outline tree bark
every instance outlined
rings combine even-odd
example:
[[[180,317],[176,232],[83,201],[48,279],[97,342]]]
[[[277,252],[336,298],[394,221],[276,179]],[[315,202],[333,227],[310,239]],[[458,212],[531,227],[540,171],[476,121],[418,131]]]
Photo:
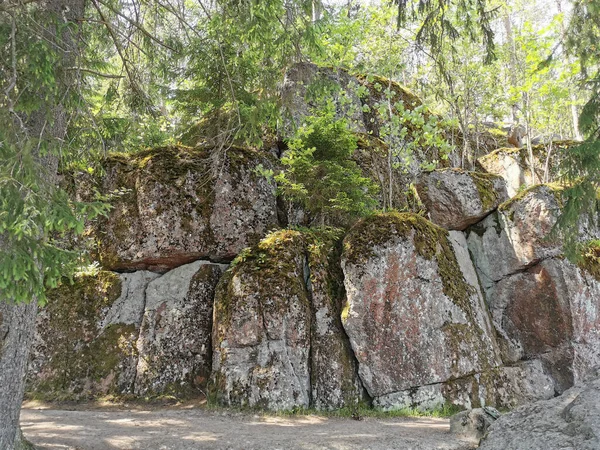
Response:
[[[38,303],[34,300],[29,303],[23,303],[17,304],[0,301],[0,449],[7,450],[22,448],[22,441],[19,430],[19,416],[24,390],[24,382],[31,343],[35,327],[35,321]]]
[[[80,24],[84,9],[85,0],[47,0],[38,4],[44,14],[45,19],[36,24],[41,28],[38,38],[57,45],[60,59],[55,66],[58,91],[55,95],[40,99],[39,108],[32,113],[18,118],[19,124],[15,124],[16,129],[24,129],[23,140],[38,139],[55,144],[63,142],[66,135],[69,112],[63,103],[78,81],[78,71],[60,70],[69,67],[76,67],[80,39],[78,26],[65,28],[65,24]],[[37,299],[32,297],[28,303],[15,303],[11,298],[3,298],[0,291],[0,450],[18,450],[32,447],[23,439],[19,424],[20,411],[25,387],[25,380],[30,348],[33,339],[37,309]],[[37,163],[44,169],[41,173],[41,184],[56,184],[59,151],[43,155],[34,155]],[[19,7],[24,9],[11,12],[26,17],[30,12],[23,2]],[[11,251],[0,234],[0,251]],[[59,37],[57,34],[57,28],[64,28]],[[21,33],[30,33],[26,29]]]

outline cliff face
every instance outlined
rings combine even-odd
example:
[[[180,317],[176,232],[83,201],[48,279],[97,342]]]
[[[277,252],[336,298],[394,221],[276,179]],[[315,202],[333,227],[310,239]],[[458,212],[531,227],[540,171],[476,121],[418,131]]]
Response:
[[[85,197],[92,186],[106,195],[118,191],[108,218],[90,225],[102,271],[65,284],[49,294],[49,306],[41,311],[29,375],[29,394],[47,399],[86,398],[108,395],[149,397],[166,394],[182,398],[204,394],[222,404],[282,410],[303,407],[333,409],[365,402],[384,409],[412,407],[431,409],[445,405],[510,407],[536,399],[548,399],[574,385],[600,363],[600,258],[591,255],[577,267],[563,259],[561,245],[549,234],[561,208],[560,193],[548,185],[537,185],[509,198],[512,172],[477,173],[451,169],[422,173],[415,179],[425,215],[406,213],[377,214],[359,221],[351,229],[288,229],[274,181],[260,174],[261,168],[277,170],[279,162],[271,154],[234,147],[216,156],[210,148],[171,147],[151,150],[129,157],[109,157],[103,177],[75,184],[77,195]],[[600,239],[598,222],[582,223],[581,241]],[[365,174],[376,179],[387,176],[377,164],[364,165]],[[301,116],[304,105],[291,90],[285,94]],[[376,131],[372,122],[363,120],[357,131]],[[368,144],[359,149],[359,157],[370,160]],[[354,80],[333,78],[347,84]]]

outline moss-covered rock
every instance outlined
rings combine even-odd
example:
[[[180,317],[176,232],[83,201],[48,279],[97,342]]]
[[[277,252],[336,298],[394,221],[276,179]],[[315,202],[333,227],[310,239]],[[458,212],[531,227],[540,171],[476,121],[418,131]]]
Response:
[[[244,252],[234,261],[233,266],[224,276],[217,288],[214,307],[213,348],[213,381],[210,394],[219,402],[228,405],[259,407],[269,409],[287,409],[310,406],[310,343],[311,315],[310,302],[304,280],[305,258],[303,239],[301,233],[293,231],[283,231],[269,235],[251,250]]]
[[[532,174],[527,148],[500,148],[478,159],[477,166],[486,172],[498,175],[506,180],[508,194],[512,197],[524,188],[543,182],[553,182],[557,180],[560,159],[569,148],[578,143],[571,141],[557,141],[550,144],[541,144],[533,146],[533,163],[534,173]]]
[[[104,267],[114,270],[131,270],[148,269],[162,271],[199,259],[226,261],[233,259],[242,248],[255,243],[271,228],[277,226],[275,184],[257,173],[257,167],[271,168],[273,163],[270,155],[242,148],[234,147],[221,151],[205,148],[165,147],[148,150],[134,155],[114,155],[106,162],[106,173],[101,189],[105,193],[120,191],[122,195],[116,197],[113,209],[107,219],[100,222],[95,231],[99,245],[99,258]]]
[[[224,404],[276,409],[290,409],[296,407],[336,408],[356,404],[362,397],[362,389],[357,377],[355,362],[339,319],[343,294],[339,265],[336,261],[336,232],[324,231],[319,233],[284,230],[272,234],[240,255],[218,285],[215,303],[213,341],[213,380],[211,391],[213,398]]]
[[[76,279],[74,284],[66,283],[48,293],[48,305],[41,310],[38,319],[36,336],[32,352],[27,388],[29,395],[49,400],[78,399],[110,394],[124,394],[132,392],[137,360],[136,344],[143,305],[143,290],[126,299],[128,288],[121,285],[145,285],[153,278],[152,274],[139,274],[136,281],[110,272],[101,272],[95,276],[84,276]]]
[[[470,225],[478,222],[493,211],[502,203],[508,199],[505,183],[501,177],[496,175],[474,172],[469,172],[458,169],[444,169],[425,173],[420,178],[416,185],[417,191],[421,200],[425,206],[432,222],[444,228],[454,230],[464,230]]]
[[[444,382],[495,367],[500,362],[483,300],[476,286],[476,278],[466,251],[466,242],[451,239],[447,231],[417,215],[392,213],[373,216],[357,224],[345,239],[342,260],[348,302],[342,314],[342,321],[359,363],[359,373],[366,388],[376,403],[393,403],[395,394],[415,387]],[[462,248],[460,262],[457,258],[458,247]],[[465,276],[464,270],[469,270],[470,274]]]
[[[142,396],[150,396],[167,394],[181,398],[197,396],[204,392],[210,375],[212,359],[211,343],[212,327],[213,303],[215,288],[226,266],[200,261],[175,268],[149,284],[146,290],[146,304],[137,345],[139,355],[135,383],[135,394]]]

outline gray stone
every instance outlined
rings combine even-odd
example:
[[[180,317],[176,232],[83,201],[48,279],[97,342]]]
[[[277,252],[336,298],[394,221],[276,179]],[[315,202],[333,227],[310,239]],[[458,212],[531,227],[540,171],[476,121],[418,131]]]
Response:
[[[485,435],[488,429],[491,425],[499,417],[499,413],[494,408],[478,408],[474,409],[463,411],[454,415],[450,418],[450,433],[467,438],[472,441],[479,442],[481,438]]]
[[[155,395],[165,393],[176,394],[180,396],[192,395],[205,388],[210,374],[212,356],[211,349],[212,320],[214,291],[220,277],[226,266],[214,264],[204,261],[198,261],[174,269],[149,284],[146,290],[146,305],[137,346],[139,355],[135,385],[135,392],[139,395]]]
[[[445,169],[424,173],[415,185],[420,198],[427,209],[431,221],[444,228],[452,230],[464,230],[469,226],[481,220],[508,199],[505,182],[500,176],[473,172],[469,172],[457,169]]]
[[[551,238],[550,233],[560,212],[556,194],[549,186],[541,185],[532,188],[501,206],[500,210],[467,230],[467,241],[476,268],[484,289],[509,275],[523,270],[534,265],[543,259],[559,256],[562,252],[561,243]]]
[[[568,390],[558,397],[549,400],[539,401],[529,405],[522,406],[498,419],[489,429],[487,437],[482,440],[479,448],[483,450],[520,450],[524,449],[535,450],[560,449],[583,450],[597,450],[600,446],[600,378],[595,378],[585,383]]]
[[[141,325],[142,320],[146,303],[146,286],[161,275],[156,273],[147,271],[138,271],[132,273],[118,274],[121,281],[121,293],[118,299],[112,305],[102,321],[100,328],[104,329],[109,326],[115,324],[132,324],[138,327]]]

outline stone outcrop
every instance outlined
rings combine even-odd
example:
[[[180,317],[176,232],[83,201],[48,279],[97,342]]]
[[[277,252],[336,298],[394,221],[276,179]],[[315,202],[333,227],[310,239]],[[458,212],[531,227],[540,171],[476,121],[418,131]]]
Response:
[[[557,449],[567,449],[590,450],[600,448],[600,378],[596,377],[581,385],[570,389],[557,398],[522,406],[514,411],[500,417],[489,429],[488,434],[481,443],[479,448],[483,450],[514,450],[529,449],[534,450]]]
[[[135,393],[139,395],[169,393],[184,396],[201,392],[206,386],[211,371],[212,355],[211,338],[212,330],[213,301],[215,288],[226,266],[197,261],[174,269],[149,284],[146,290],[146,300],[143,319],[137,345],[139,355],[135,385]]]
[[[478,275],[486,294],[486,298],[497,334],[504,363],[511,364],[520,361],[540,361],[545,374],[551,378],[554,392],[560,393],[585,376],[589,370],[600,362],[599,319],[600,284],[589,271],[576,267],[563,258],[561,244],[549,235],[560,211],[560,202],[556,192],[547,186],[536,186],[501,206],[498,212],[469,230],[468,243]]]
[[[268,154],[232,147],[218,157],[210,149],[177,147],[167,147],[150,150],[128,157],[113,156],[107,163],[106,175],[102,181],[101,192],[120,191],[122,195],[116,197],[108,218],[100,222],[96,228],[101,264],[111,270],[133,270],[148,269],[161,272],[200,259],[207,259],[219,262],[231,260],[244,248],[257,242],[272,228],[277,226],[275,184],[256,172],[258,165],[268,169],[273,166]]]
[[[49,303],[40,311],[28,378],[28,391],[33,395],[50,399],[78,399],[109,394],[132,393],[136,371],[137,357],[136,341],[144,307],[144,290],[146,285],[158,275],[149,272],[121,275],[101,271],[97,276],[85,276],[78,279],[73,285],[65,284],[49,293]]]
[[[339,300],[332,288],[326,253],[322,253],[330,244],[325,243],[325,248],[320,248],[319,241],[310,242],[302,233],[294,231],[281,231],[268,236],[254,248],[241,254],[219,284],[215,300],[215,327],[213,333],[213,381],[212,396],[225,405],[257,406],[269,409],[290,409],[297,407],[331,408],[344,406],[356,402],[360,397],[360,384],[356,378],[353,359],[339,325]]]
[[[474,172],[469,172],[458,169],[445,169],[424,173],[416,184],[418,194],[427,211],[432,222],[444,228],[451,230],[465,230],[468,226],[480,221],[496,209],[502,203],[508,200],[505,182],[500,176]]]
[[[543,182],[547,183],[556,181],[561,153],[565,152],[571,146],[576,143],[569,141],[558,141],[551,144],[541,144],[533,147],[533,158],[534,176],[532,173],[527,148],[500,148],[478,159],[477,166],[488,173],[499,175],[506,180],[508,193],[511,198],[523,189]]]
[[[48,307],[42,309],[39,317],[28,379],[28,391],[30,395],[50,400],[92,398],[105,395],[135,395],[149,397],[170,393],[181,398],[197,395],[205,388],[210,374],[212,358],[211,345],[213,300],[215,287],[226,266],[203,261],[198,261],[162,274],[145,271],[122,274],[102,271],[98,274],[79,277],[72,285],[67,282],[49,293]]]
[[[443,383],[490,370],[500,364],[491,327],[482,297],[476,286],[476,278],[466,251],[466,244],[463,237],[463,257],[458,260],[448,232],[416,215],[391,213],[368,218],[353,228],[345,240],[342,260],[347,294],[347,304],[342,315],[344,326],[359,364],[359,373],[366,389],[376,405],[387,408],[421,405],[426,408],[439,406],[446,401],[460,400],[442,396]],[[415,396],[415,391],[421,386],[427,387]],[[467,270],[467,277],[463,272],[463,265]]]
[[[562,252],[561,243],[549,236],[560,212],[560,207],[557,194],[551,187],[540,185],[525,191],[520,195],[501,205],[498,212],[489,216],[480,223],[475,225],[467,231],[469,248],[474,257],[474,262],[479,274],[481,283],[485,289],[509,275],[527,269],[543,259],[559,256]]]

